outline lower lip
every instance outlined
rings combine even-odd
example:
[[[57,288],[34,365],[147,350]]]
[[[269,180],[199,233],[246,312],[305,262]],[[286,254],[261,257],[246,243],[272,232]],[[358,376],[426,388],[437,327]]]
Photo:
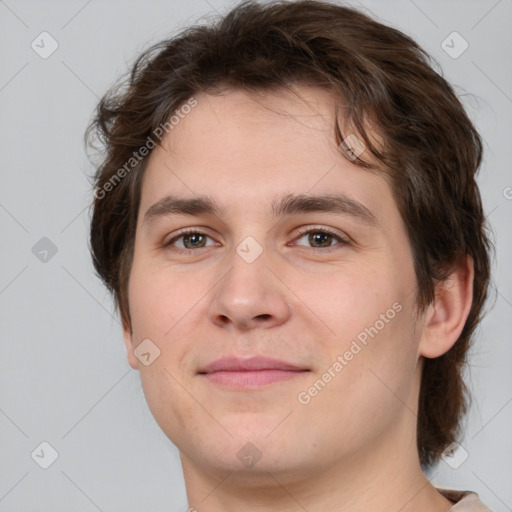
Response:
[[[202,375],[213,383],[236,388],[256,388],[261,386],[292,379],[307,373],[306,371],[297,371],[272,369],[266,370],[242,371],[219,371]]]

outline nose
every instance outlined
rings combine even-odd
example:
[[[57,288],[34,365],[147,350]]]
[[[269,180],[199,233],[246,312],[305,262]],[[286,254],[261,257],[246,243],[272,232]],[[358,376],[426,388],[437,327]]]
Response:
[[[283,324],[290,318],[291,308],[289,293],[285,285],[276,276],[276,269],[271,270],[267,265],[269,262],[266,256],[266,251],[262,252],[255,261],[247,262],[234,250],[228,263],[230,269],[216,287],[210,305],[210,319],[216,325],[223,328],[230,328],[234,330],[249,330],[253,328],[269,328]]]

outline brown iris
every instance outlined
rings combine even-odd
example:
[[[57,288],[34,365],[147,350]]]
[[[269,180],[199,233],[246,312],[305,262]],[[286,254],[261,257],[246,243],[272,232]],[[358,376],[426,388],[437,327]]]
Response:
[[[308,235],[308,242],[314,247],[329,247],[332,242],[332,235],[327,233],[317,232],[313,232]],[[315,244],[320,244],[316,246]]]

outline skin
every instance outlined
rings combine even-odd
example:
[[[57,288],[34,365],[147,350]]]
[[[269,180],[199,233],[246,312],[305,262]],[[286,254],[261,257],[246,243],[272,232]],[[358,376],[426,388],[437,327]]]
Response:
[[[196,95],[198,103],[150,155],[143,183],[128,294],[131,326],[125,326],[124,337],[130,366],[139,370],[146,399],[159,426],[180,451],[190,507],[201,511],[361,511],[442,512],[452,505],[428,481],[421,471],[416,446],[417,405],[423,357],[437,357],[450,349],[461,332],[471,304],[473,273],[472,261],[468,257],[439,289],[435,302],[419,316],[415,308],[416,280],[408,237],[387,181],[381,174],[364,171],[342,156],[335,144],[332,127],[335,118],[331,94],[313,87],[295,87],[300,97],[283,90],[256,95],[233,90],[220,95]],[[308,368],[294,378],[255,389],[230,389],[210,382],[197,372],[207,363],[226,355],[266,355]],[[301,194],[342,193],[363,204],[378,220],[374,227],[351,215],[320,211],[273,218],[269,204],[288,194]],[[397,303],[402,308],[307,404],[299,403],[298,394],[310,388],[350,347],[353,340]],[[186,198],[208,195],[224,208],[221,215],[166,215],[144,222],[144,213],[155,203],[169,194]],[[161,354],[147,367],[132,352],[146,338],[157,346]],[[235,249],[248,235],[256,239],[263,252],[250,264]],[[323,247],[297,231],[306,228],[329,229],[347,243],[328,236]],[[250,441],[261,457],[249,468],[236,454]],[[182,228],[195,228],[203,247],[179,237]]]

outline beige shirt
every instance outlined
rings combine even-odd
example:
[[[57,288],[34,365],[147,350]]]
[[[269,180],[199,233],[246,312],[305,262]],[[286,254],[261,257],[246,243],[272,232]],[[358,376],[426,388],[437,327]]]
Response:
[[[443,496],[452,501],[456,502],[453,506],[449,508],[449,512],[491,512],[489,508],[484,505],[480,500],[477,493],[470,491],[461,491],[448,489],[436,488]]]

